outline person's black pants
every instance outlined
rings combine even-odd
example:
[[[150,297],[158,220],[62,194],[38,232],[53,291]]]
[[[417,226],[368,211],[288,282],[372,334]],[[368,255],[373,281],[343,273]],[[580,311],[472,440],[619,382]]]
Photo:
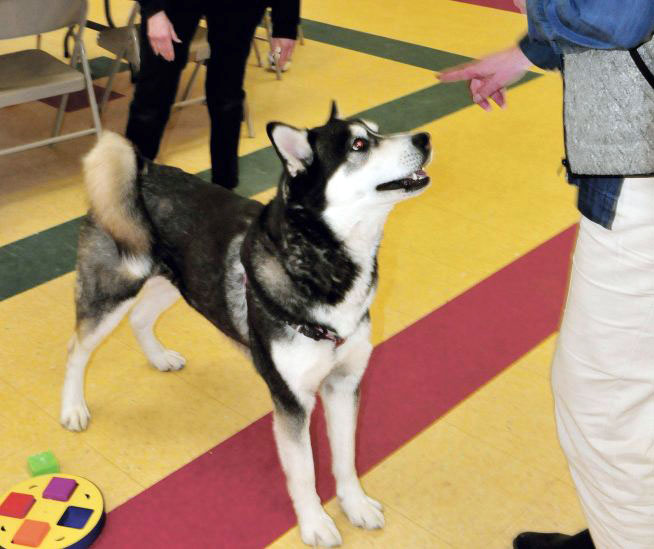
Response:
[[[187,62],[189,45],[202,15],[206,15],[211,56],[207,64],[206,95],[211,124],[210,146],[213,181],[229,188],[235,187],[238,183],[238,145],[243,114],[243,82],[246,64],[254,32],[264,13],[265,0],[224,0],[220,2],[209,0],[187,0],[184,5],[166,12],[181,42],[174,43],[175,59],[169,62],[154,54],[147,37],[147,25],[144,20],[141,26],[141,65],[130,109],[126,135],[138,148],[145,157],[152,159],[156,157],[165,126],[177,91],[181,72]]]

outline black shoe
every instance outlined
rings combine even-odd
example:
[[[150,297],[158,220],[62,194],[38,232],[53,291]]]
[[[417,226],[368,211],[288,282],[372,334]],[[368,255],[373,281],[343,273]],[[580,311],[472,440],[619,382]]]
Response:
[[[556,533],[543,533],[525,532],[518,535],[514,540],[513,545],[514,549],[596,549],[593,543],[588,530],[585,530],[573,536]]]

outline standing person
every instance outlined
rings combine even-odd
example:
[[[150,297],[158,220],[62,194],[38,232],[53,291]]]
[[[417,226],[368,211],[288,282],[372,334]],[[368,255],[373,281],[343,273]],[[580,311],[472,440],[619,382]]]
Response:
[[[468,80],[473,101],[488,111],[492,101],[504,107],[506,86],[521,77],[532,63],[546,69],[562,68],[565,82],[564,118],[568,179],[579,188],[578,205],[582,215],[573,261],[569,292],[552,367],[552,378],[558,434],[590,529],[574,535],[522,533],[513,541],[516,549],[654,549],[654,176],[654,39],[654,1],[642,0],[515,0],[515,4],[527,13],[529,33],[515,47],[441,74],[442,82]]]
[[[206,16],[211,55],[207,64],[206,95],[211,124],[210,150],[213,182],[232,189],[238,185],[238,147],[245,94],[242,88],[246,64],[255,30],[262,18],[267,4],[266,0],[185,0],[140,0],[142,23],[140,28],[141,50],[141,65],[130,109],[126,135],[146,158],[155,159],[176,93],[181,72],[187,63],[189,47],[201,16]],[[275,0],[273,12],[273,47],[280,50],[280,62],[285,62],[293,52],[299,20],[300,0]]]

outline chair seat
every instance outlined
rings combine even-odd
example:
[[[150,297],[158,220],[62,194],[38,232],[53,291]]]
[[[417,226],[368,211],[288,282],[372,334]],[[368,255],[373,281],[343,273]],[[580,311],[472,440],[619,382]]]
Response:
[[[0,55],[0,108],[81,90],[85,88],[85,83],[83,74],[47,53],[41,50],[33,49]]]
[[[126,26],[122,27],[110,28],[103,29],[98,33],[97,40],[98,45],[107,50],[117,55],[122,51],[125,43],[129,37],[129,28]],[[140,25],[134,25],[138,35],[138,29]]]
[[[123,52],[126,44],[129,44],[126,55],[127,61],[138,67],[140,61],[138,58],[137,49],[131,44],[130,33],[131,31],[129,27],[125,26],[124,27],[108,28],[100,31],[97,38],[97,42],[100,47],[107,50],[117,56]],[[135,25],[135,31],[134,38],[138,40],[139,25]]]

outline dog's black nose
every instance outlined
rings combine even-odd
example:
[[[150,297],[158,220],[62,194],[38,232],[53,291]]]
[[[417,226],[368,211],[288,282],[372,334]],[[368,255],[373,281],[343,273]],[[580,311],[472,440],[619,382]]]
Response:
[[[425,132],[421,132],[412,136],[412,143],[418,148],[427,151],[431,148],[430,139],[430,134]]]

